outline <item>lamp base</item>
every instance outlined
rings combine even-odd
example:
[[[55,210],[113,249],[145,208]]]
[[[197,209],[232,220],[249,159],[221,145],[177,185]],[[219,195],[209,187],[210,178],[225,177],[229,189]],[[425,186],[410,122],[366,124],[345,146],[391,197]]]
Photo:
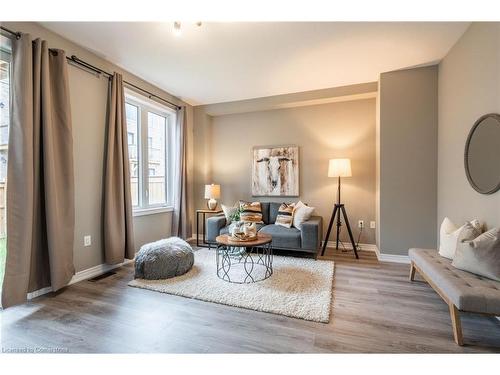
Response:
[[[325,252],[335,218],[337,218],[337,223],[336,249],[338,249],[340,232],[340,227],[342,226],[341,215],[343,216],[348,232],[350,241],[355,255],[356,259],[359,259],[355,242],[353,237],[352,232],[344,204],[336,203],[330,220],[326,236],[324,241],[321,255],[323,256]]]
[[[207,202],[207,206],[209,210],[215,210],[217,206],[217,200],[213,199],[209,199]]]

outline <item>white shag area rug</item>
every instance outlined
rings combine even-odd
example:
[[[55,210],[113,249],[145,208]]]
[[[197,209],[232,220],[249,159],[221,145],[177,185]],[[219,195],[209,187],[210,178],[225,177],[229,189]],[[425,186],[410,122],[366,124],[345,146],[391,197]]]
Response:
[[[330,261],[278,256],[274,256],[273,265],[273,274],[268,279],[250,284],[235,284],[219,279],[216,274],[215,250],[203,249],[195,252],[195,260],[193,268],[184,275],[164,280],[152,280],[136,279],[129,282],[129,286],[217,303],[260,311],[278,314],[306,320],[328,323],[330,315],[334,272],[334,262]]]

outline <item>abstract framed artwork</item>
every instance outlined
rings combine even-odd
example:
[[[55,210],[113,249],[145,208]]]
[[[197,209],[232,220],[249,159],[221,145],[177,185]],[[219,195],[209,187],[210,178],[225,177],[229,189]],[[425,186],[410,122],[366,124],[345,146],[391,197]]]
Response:
[[[299,196],[299,147],[295,145],[288,145],[284,146],[258,146],[253,148],[252,173],[252,196],[281,196],[294,197]]]

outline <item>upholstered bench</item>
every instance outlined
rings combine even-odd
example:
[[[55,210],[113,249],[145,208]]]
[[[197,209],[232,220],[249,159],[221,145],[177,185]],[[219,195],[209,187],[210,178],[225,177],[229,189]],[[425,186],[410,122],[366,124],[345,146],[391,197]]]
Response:
[[[409,249],[409,255],[411,262],[410,277],[410,281],[414,281],[415,271],[421,275],[449,306],[452,323],[455,342],[459,345],[463,345],[463,339],[459,312],[466,312],[500,316],[500,282],[486,278],[464,271],[459,270],[451,265],[451,260],[440,256],[436,250],[426,249]]]

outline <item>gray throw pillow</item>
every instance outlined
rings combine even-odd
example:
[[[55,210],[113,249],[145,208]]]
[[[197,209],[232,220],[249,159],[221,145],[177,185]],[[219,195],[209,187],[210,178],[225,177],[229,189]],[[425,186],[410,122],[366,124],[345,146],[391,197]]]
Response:
[[[456,268],[486,277],[500,282],[500,228],[494,228],[480,235],[473,240],[469,241],[464,241],[458,244],[452,264]]]

